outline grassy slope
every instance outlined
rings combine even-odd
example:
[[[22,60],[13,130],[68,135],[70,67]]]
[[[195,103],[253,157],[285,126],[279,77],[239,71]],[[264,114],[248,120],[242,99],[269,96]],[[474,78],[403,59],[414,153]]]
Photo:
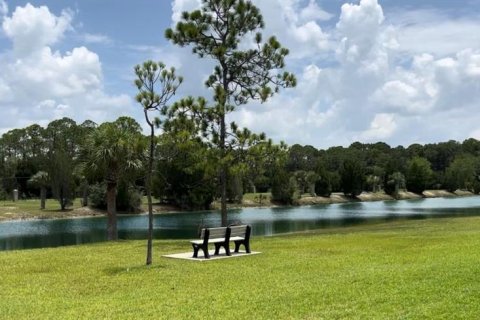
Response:
[[[53,199],[47,199],[46,204],[46,210],[40,210],[40,199],[30,199],[28,200],[20,200],[15,202],[11,201],[0,201],[0,222],[3,219],[16,219],[38,217],[51,217],[51,218],[68,216],[70,215],[74,216],[72,209],[76,209],[80,208],[80,199],[75,199],[72,206],[67,211],[61,211],[60,206],[58,201]]]
[[[255,256],[202,263],[162,258],[162,254],[190,251],[187,241],[155,241],[154,266],[144,267],[145,245],[143,241],[130,241],[49,249],[0,252],[0,318],[77,318],[252,319],[287,319],[291,318],[314,319],[328,318],[397,319],[419,318],[426,319],[476,318],[480,312],[480,218],[458,218],[397,222],[386,224],[267,238],[253,238],[253,250],[264,252]]]

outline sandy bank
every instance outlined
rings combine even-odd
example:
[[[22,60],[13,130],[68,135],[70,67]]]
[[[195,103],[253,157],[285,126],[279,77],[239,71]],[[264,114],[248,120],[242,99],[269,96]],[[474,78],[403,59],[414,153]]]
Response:
[[[334,193],[329,197],[303,197],[298,201],[300,205],[330,204],[337,203],[341,203],[359,201],[377,201],[400,200],[446,197],[453,197],[472,196],[476,195],[468,191],[458,190],[453,193],[446,190],[426,190],[421,194],[422,195],[407,191],[400,191],[396,197],[394,197],[383,192],[363,192],[355,198],[351,198],[346,196],[341,193]]]
[[[329,197],[315,197],[307,196],[298,200],[298,205],[312,205],[329,204],[353,202],[364,201],[386,201],[415,199],[445,197],[459,197],[472,196],[476,195],[468,191],[458,190],[452,193],[445,190],[425,190],[422,195],[406,191],[400,191],[396,198],[382,192],[364,192],[355,198],[346,197],[343,193],[334,193]],[[21,220],[32,220],[45,219],[105,216],[107,211],[87,207],[83,207],[64,211],[44,212],[40,214],[31,214],[24,212],[6,212],[0,215],[0,221]],[[266,200],[261,203],[249,200],[244,200],[242,204],[229,204],[228,209],[237,209],[249,207],[278,207],[283,205]],[[161,205],[157,204],[153,206],[154,215],[160,214],[182,212],[180,208],[170,205]],[[219,204],[214,202],[213,210],[219,210]],[[147,207],[145,204],[142,208],[142,212],[148,211]],[[122,214],[128,214],[127,212]]]

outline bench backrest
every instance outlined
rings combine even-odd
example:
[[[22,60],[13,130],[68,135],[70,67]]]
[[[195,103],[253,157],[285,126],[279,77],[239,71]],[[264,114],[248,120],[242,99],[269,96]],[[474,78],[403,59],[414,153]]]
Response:
[[[225,238],[225,241],[228,242],[231,237],[236,237],[236,236],[244,238],[248,242],[250,238],[251,231],[251,227],[248,225],[240,225],[238,226],[223,227],[213,228],[207,228],[201,229],[201,233],[200,238],[204,240],[203,242],[205,246],[209,239]]]
[[[237,226],[230,226],[231,232],[230,236],[233,237],[237,236],[241,237],[245,237],[247,230],[248,225],[241,225]]]
[[[209,232],[209,239],[221,238],[225,238],[226,236],[227,231],[227,227],[220,227],[218,228],[208,228]],[[200,238],[203,239],[205,238],[205,233],[206,229],[202,229]]]

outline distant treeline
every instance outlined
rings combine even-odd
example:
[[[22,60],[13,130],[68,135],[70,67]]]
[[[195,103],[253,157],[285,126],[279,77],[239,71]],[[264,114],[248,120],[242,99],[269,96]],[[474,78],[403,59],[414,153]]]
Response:
[[[268,140],[233,151],[230,159],[228,197],[229,202],[240,202],[245,192],[271,192],[273,200],[285,203],[294,203],[303,194],[328,196],[333,192],[341,192],[353,197],[364,191],[383,191],[393,195],[403,189],[418,193],[427,189],[468,190],[476,193],[480,192],[480,142],[474,139],[467,139],[461,143],[454,141],[431,144],[392,147],[382,142],[371,144],[354,143],[348,147],[332,147],[326,150],[319,150],[311,146],[275,144]],[[134,119],[122,117],[114,122],[98,125],[90,120],[79,124],[68,118],[53,121],[44,127],[35,124],[22,129],[15,129],[3,134],[0,140],[0,198],[10,197],[14,189],[19,190],[20,197],[27,198],[44,196],[57,198],[63,209],[76,197],[81,197],[85,205],[89,202],[96,207],[106,207],[106,192],[109,181],[118,180],[117,207],[121,210],[138,210],[145,182],[145,165],[148,139],[141,134],[141,127]],[[185,209],[209,208],[213,201],[219,197],[218,181],[219,175],[215,154],[218,150],[198,136],[191,136],[185,131],[172,130],[157,137],[153,190],[157,198]],[[116,139],[117,146],[108,143],[108,134],[117,134],[115,130],[123,129],[124,139]],[[122,160],[129,164],[127,157],[139,161],[140,165],[121,168]],[[109,155],[111,160],[102,167],[98,162],[103,152]],[[136,143],[135,148],[126,148],[123,144]]]
[[[452,140],[445,142],[424,145],[414,144],[407,147],[399,146],[393,148],[387,144],[382,142],[367,144],[356,142],[347,147],[332,147],[326,150],[318,150],[311,146],[292,145],[289,149],[285,170],[296,178],[296,182],[302,193],[307,191],[321,195],[328,196],[332,192],[343,192],[347,195],[355,196],[364,191],[384,191],[389,194],[393,195],[400,190],[405,189],[413,192],[420,193],[427,189],[445,189],[452,191],[463,189],[478,193],[480,189],[480,142],[472,138],[460,143]]]

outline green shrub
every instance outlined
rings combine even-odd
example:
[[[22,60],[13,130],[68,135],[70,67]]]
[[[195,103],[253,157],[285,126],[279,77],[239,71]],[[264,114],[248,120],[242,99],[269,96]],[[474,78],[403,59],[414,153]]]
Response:
[[[363,164],[355,158],[346,158],[340,170],[341,182],[343,192],[347,196],[354,197],[360,195],[363,190],[365,179],[365,175],[364,173],[365,169]]]
[[[126,185],[125,183],[121,183],[118,187],[116,201],[116,206],[119,211],[136,212],[140,210],[141,205],[142,201],[142,194],[136,187]]]
[[[292,176],[287,172],[283,170],[279,170],[272,180],[272,191],[271,189],[272,196],[272,200],[287,204],[295,204],[299,198],[299,194],[297,186],[296,177]]]
[[[89,188],[89,199],[90,205],[91,207],[100,209],[104,210],[107,208],[106,193],[106,187],[104,183],[95,183],[97,184],[90,185]]]
[[[136,188],[132,186],[129,186],[123,183],[119,183],[117,190],[116,203],[116,207],[118,211],[135,212],[139,211],[141,207],[142,197],[142,193]],[[104,210],[107,208],[106,193],[106,185],[103,183],[98,183],[89,187],[89,200],[92,207]]]
[[[330,181],[327,177],[323,177],[315,182],[315,191],[316,195],[324,197],[330,197],[330,196],[332,192],[332,187]]]

